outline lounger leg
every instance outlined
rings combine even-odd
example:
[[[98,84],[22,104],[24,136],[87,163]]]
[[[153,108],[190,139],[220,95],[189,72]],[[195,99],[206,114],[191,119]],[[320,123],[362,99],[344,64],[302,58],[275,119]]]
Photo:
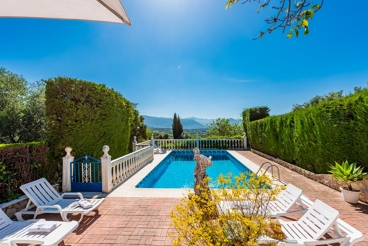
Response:
[[[68,222],[69,222],[72,221],[67,218],[68,214],[69,213],[62,213],[61,216],[63,220],[63,221]],[[82,220],[84,215],[82,214],[79,215],[81,216],[78,222],[79,224]]]
[[[80,214],[81,216],[78,222],[79,224],[82,220],[84,215],[82,214]]]
[[[70,222],[70,221],[67,217],[68,213],[61,213],[61,216],[64,222]]]

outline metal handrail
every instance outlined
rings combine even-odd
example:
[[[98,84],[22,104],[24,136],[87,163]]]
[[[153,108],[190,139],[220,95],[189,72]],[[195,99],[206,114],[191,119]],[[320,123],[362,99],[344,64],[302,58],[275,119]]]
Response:
[[[264,174],[267,173],[268,169],[271,168],[271,174],[273,178],[275,178],[274,173],[273,167],[276,167],[277,168],[277,172],[278,176],[277,176],[276,180],[283,183],[280,178],[280,174],[279,167],[269,162],[266,162],[262,163],[262,164],[256,173],[257,176],[259,172],[265,164],[269,164],[269,166],[265,169]]]

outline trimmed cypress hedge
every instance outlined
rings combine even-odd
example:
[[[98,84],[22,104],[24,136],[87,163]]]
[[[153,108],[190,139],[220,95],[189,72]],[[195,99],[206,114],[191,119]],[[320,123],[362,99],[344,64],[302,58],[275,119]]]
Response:
[[[315,173],[327,173],[331,169],[328,167],[336,161],[341,162],[346,160],[350,162],[355,162],[368,170],[368,91],[367,89],[352,95],[338,99],[320,103],[312,107],[310,107],[283,115],[268,117],[264,119],[248,123],[248,137],[251,147],[260,151],[297,165],[300,167]]]
[[[48,157],[48,161],[49,167],[53,169],[56,175],[55,179],[60,178],[62,158],[66,154],[64,149],[68,146],[73,148],[72,154],[76,159],[86,154],[99,159],[103,154],[102,147],[107,144],[110,148],[109,154],[114,158],[122,156],[128,153],[130,142],[130,125],[133,115],[133,105],[120,94],[112,89],[108,89],[105,85],[97,84],[91,82],[70,78],[58,77],[46,81],[46,116],[48,120],[48,132],[47,145],[49,146]]]
[[[244,131],[247,137],[247,143],[248,147],[250,145],[250,141],[248,137],[248,130],[250,122],[268,117],[270,109],[266,106],[259,106],[261,107],[256,107],[244,109],[242,113],[243,120],[242,121]]]

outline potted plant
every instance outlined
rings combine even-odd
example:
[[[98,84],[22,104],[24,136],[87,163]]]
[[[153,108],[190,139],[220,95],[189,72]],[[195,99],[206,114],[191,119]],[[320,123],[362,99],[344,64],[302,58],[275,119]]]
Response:
[[[346,161],[340,164],[336,162],[335,161],[335,166],[330,166],[331,170],[328,172],[330,172],[332,177],[336,179],[345,183],[347,185],[344,187],[339,187],[342,192],[343,197],[346,202],[353,203],[357,203],[359,199],[360,194],[360,190],[356,190],[352,187],[351,183],[365,179],[363,178],[366,173],[363,173],[363,167],[356,167],[356,163],[352,163],[350,164]]]

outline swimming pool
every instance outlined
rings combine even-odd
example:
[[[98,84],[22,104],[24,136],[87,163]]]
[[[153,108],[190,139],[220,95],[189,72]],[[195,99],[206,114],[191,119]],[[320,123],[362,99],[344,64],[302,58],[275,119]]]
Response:
[[[193,188],[194,184],[194,179],[193,174],[196,163],[193,159],[193,151],[186,151],[174,150],[166,157],[134,187],[139,188]],[[212,166],[207,168],[207,174],[212,180],[209,187],[215,187],[215,182],[220,174],[226,174],[231,173],[235,176],[237,176],[242,172],[250,172],[250,169],[244,165],[226,151],[224,150],[201,150],[201,154],[207,156],[212,156]]]

